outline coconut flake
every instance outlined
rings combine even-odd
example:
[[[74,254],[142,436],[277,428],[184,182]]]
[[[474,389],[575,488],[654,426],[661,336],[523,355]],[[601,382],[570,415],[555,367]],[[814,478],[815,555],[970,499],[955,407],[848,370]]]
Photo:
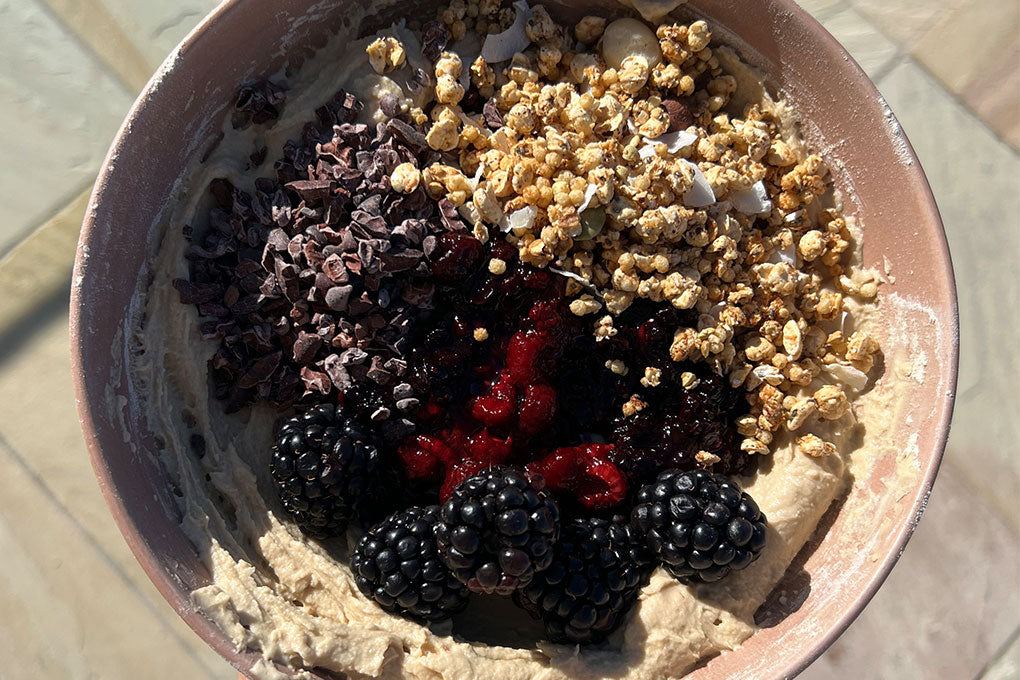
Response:
[[[507,232],[518,229],[528,229],[534,225],[537,215],[537,209],[533,206],[526,206],[504,217],[500,224],[502,231]]]
[[[852,366],[836,363],[824,365],[823,368],[839,382],[844,385],[856,391],[861,391],[867,386],[869,379],[867,374]]]
[[[661,143],[665,144],[669,153],[676,153],[682,149],[689,146],[698,140],[698,135],[684,131],[676,131],[669,133],[665,133],[656,138],[647,140],[646,144],[639,149],[639,155],[644,160],[648,160],[656,155],[656,145]]]
[[[598,186],[594,184],[589,184],[585,191],[584,199],[578,210],[579,213],[585,211],[590,205],[592,200],[597,192]]]
[[[480,213],[473,202],[467,202],[458,207],[459,214],[470,224],[474,225],[482,221]]]
[[[594,288],[594,284],[590,281],[573,272],[556,268],[548,265],[547,269],[550,271],[565,277],[576,281],[587,288]]]
[[[768,196],[767,190],[763,181],[759,181],[744,191],[735,192],[730,199],[734,207],[739,211],[749,215],[755,215],[770,212],[773,205]]]
[[[691,189],[684,194],[683,199],[686,206],[696,208],[711,206],[716,200],[713,190],[699,167],[694,163],[688,160],[682,159],[692,168],[694,175],[694,181]]]
[[[681,130],[661,135],[655,140],[666,144],[669,151],[674,153],[693,144],[699,140],[696,134]]]
[[[473,193],[478,187],[478,185],[482,177],[484,168],[483,164],[479,164],[479,166],[476,171],[473,177],[468,180],[468,184]]]
[[[766,364],[762,364],[755,367],[752,371],[753,375],[762,381],[774,385],[779,384],[785,378],[776,366]]]
[[[730,200],[733,206],[740,212],[747,215],[755,215],[771,211],[772,207],[772,202],[770,201],[763,181],[759,181],[746,190],[730,193]]]
[[[528,19],[533,15],[526,0],[518,0],[512,4],[516,12],[515,22],[504,31],[498,34],[491,34],[487,36],[482,47],[481,56],[489,64],[497,63],[509,60],[516,54],[525,50],[532,43],[525,30]]]
[[[784,217],[784,222],[791,224],[795,222],[800,218],[803,213],[802,209],[790,213]]]
[[[791,246],[785,249],[778,249],[772,252],[768,260],[769,263],[774,264],[786,263],[795,266],[797,262],[796,259],[795,248],[791,243]]]
[[[852,333],[853,321],[849,312],[845,310],[841,313],[840,326],[840,330],[847,338]]]

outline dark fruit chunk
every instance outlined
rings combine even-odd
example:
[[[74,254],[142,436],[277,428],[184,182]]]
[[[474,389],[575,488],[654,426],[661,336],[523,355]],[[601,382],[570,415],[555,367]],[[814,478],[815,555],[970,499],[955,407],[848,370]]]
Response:
[[[311,408],[301,414],[286,420],[279,428],[270,464],[270,470],[277,487],[282,505],[303,531],[319,539],[342,534],[360,506],[374,494],[381,467],[379,451],[371,438],[341,405],[323,404]]]
[[[469,594],[467,588],[455,578],[439,558],[433,529],[439,520],[439,507],[434,505],[423,508],[413,507],[396,513],[375,526],[362,537],[351,557],[351,568],[358,588],[386,611],[419,621],[428,622],[445,619],[462,610],[467,604]]]
[[[433,277],[438,283],[455,284],[464,280],[473,275],[481,265],[484,252],[483,244],[472,236],[460,233],[448,232],[437,237],[436,241],[437,245],[436,250],[431,257],[431,269]]]
[[[543,620],[548,638],[555,642],[582,644],[598,642],[615,629],[636,600],[641,587],[645,584],[652,570],[652,565],[645,560],[634,560],[635,549],[640,556],[641,546],[633,541],[633,533],[623,525],[603,519],[586,518],[572,520],[564,526],[550,567],[536,576],[532,582],[514,594],[515,601],[534,616]]]
[[[441,557],[457,578],[472,591],[507,595],[533,579],[535,574],[549,566],[553,555],[552,549],[559,535],[559,508],[539,480],[530,483],[521,472],[505,467],[492,467],[461,482],[442,506],[441,519],[435,530]]]
[[[724,477],[700,470],[690,471],[667,470],[659,474],[655,482],[640,489],[631,517],[632,527],[644,535],[648,548],[676,578],[685,581],[717,581],[733,570],[743,569],[758,557],[765,544],[766,536],[766,519],[749,495],[741,492],[738,486]]]
[[[722,377],[702,370],[697,387],[687,390],[679,388],[668,394],[655,395],[649,399],[649,407],[629,417],[619,416],[614,420],[610,439],[617,446],[612,458],[635,483],[650,481],[660,470],[673,468],[691,469],[699,465],[694,457],[702,450],[720,457],[713,470],[725,474],[744,474],[753,470],[756,463],[755,457],[743,453],[739,447],[740,439],[733,424],[746,408],[740,392],[731,388]]]

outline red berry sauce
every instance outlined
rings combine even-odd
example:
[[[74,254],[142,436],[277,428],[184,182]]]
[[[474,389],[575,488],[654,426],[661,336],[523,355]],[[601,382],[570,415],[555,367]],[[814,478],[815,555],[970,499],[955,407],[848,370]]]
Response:
[[[564,277],[519,262],[515,248],[503,242],[484,245],[464,232],[440,235],[429,260],[437,287],[432,306],[419,321],[411,355],[412,384],[422,403],[415,416],[420,432],[403,440],[397,449],[408,479],[437,489],[442,502],[460,481],[489,466],[506,463],[523,466],[528,473],[541,475],[564,506],[588,513],[609,510],[626,500],[628,493],[667,467],[703,467],[693,457],[703,449],[721,458],[711,469],[728,474],[750,472],[756,459],[741,452],[733,421],[748,408],[741,394],[702,366],[671,361],[668,349],[676,328],[695,323],[691,314],[642,300],[617,319],[618,336],[603,342],[595,342],[591,317],[577,317],[568,310]],[[621,405],[637,392],[649,406],[629,419],[622,416]],[[649,388],[637,383],[647,365],[662,370],[660,386]],[[702,380],[696,389],[684,390],[679,381],[683,371],[695,372]],[[622,359],[631,369],[627,376],[614,375],[605,365],[611,359]],[[507,263],[504,274],[490,274],[487,263],[494,257]],[[476,329],[485,329],[486,340],[476,340]]]

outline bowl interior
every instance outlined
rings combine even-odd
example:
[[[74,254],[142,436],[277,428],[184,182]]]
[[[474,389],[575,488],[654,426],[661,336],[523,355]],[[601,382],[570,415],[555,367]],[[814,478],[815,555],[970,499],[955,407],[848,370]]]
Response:
[[[789,678],[809,663],[846,628],[884,579],[915,525],[931,487],[946,438],[956,375],[957,328],[955,290],[944,234],[926,180],[894,117],[863,73],[835,41],[790,0],[694,0],[678,14],[702,16],[795,103],[803,115],[807,135],[836,168],[837,184],[851,199],[845,208],[865,225],[864,265],[896,274],[883,288],[883,296],[898,298],[903,328],[890,328],[882,346],[925,358],[926,378],[914,387],[891,432],[916,454],[918,483],[901,494],[890,494],[885,484],[896,470],[879,465],[867,479],[857,480],[848,498],[822,521],[829,529],[808,546],[759,615],[763,628],[735,653],[719,656],[689,678]],[[236,652],[230,640],[193,608],[187,593],[208,583],[210,576],[178,525],[176,503],[154,457],[155,448],[125,373],[128,330],[123,324],[133,316],[134,294],[158,235],[153,228],[166,208],[165,197],[188,166],[213,144],[239,84],[255,76],[296,68],[338,30],[351,30],[352,17],[366,14],[371,0],[227,0],[166,61],[133,108],[102,169],[82,231],[72,299],[72,355],[79,410],[97,477],[120,527],[135,554],[159,590],[200,636],[243,672],[259,659],[255,652]],[[590,13],[622,14],[621,6],[609,0],[546,3],[555,16],[569,21]],[[399,16],[431,14],[438,2],[394,3],[365,25],[380,26]],[[864,509],[874,522],[848,522],[846,518]]]

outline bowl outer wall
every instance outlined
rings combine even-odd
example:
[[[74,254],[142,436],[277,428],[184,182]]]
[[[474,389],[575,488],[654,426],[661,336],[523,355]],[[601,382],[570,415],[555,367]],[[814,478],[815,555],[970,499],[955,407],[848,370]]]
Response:
[[[241,651],[191,604],[189,592],[211,579],[179,525],[179,513],[152,455],[154,445],[132,403],[126,374],[128,343],[122,326],[136,314],[134,294],[155,237],[152,227],[166,208],[164,199],[187,164],[211,142],[228,112],[236,85],[254,76],[276,71],[287,57],[294,66],[353,15],[336,9],[340,3],[303,0],[226,0],[180,43],[142,92],[122,126],[99,173],[83,226],[74,270],[71,306],[72,371],[81,423],[98,483],[129,546],[159,591],[195,632],[240,671],[249,671],[261,658],[256,651]],[[850,624],[882,584],[916,526],[934,482],[949,431],[958,365],[958,317],[954,278],[946,239],[932,193],[907,139],[872,83],[836,40],[791,0],[707,0],[691,2],[688,11],[716,21],[749,45],[754,54],[745,54],[784,89],[826,140],[843,140],[825,154],[843,162],[858,203],[849,209],[866,225],[882,225],[867,233],[866,264],[877,264],[880,253],[891,259],[897,280],[889,288],[932,309],[931,334],[921,337],[922,348],[933,357],[938,376],[918,388],[917,401],[934,405],[924,416],[918,444],[919,484],[896,505],[896,515],[874,551],[881,556],[838,584],[841,591],[824,612],[813,612],[807,604],[778,625],[755,634],[737,653],[723,655],[688,676],[694,680],[751,677],[761,680],[793,677],[820,655]],[[598,9],[620,11],[612,2],[552,3],[575,17]],[[370,4],[362,0],[342,3],[345,8]],[[810,627],[802,619],[811,612],[815,618]]]

